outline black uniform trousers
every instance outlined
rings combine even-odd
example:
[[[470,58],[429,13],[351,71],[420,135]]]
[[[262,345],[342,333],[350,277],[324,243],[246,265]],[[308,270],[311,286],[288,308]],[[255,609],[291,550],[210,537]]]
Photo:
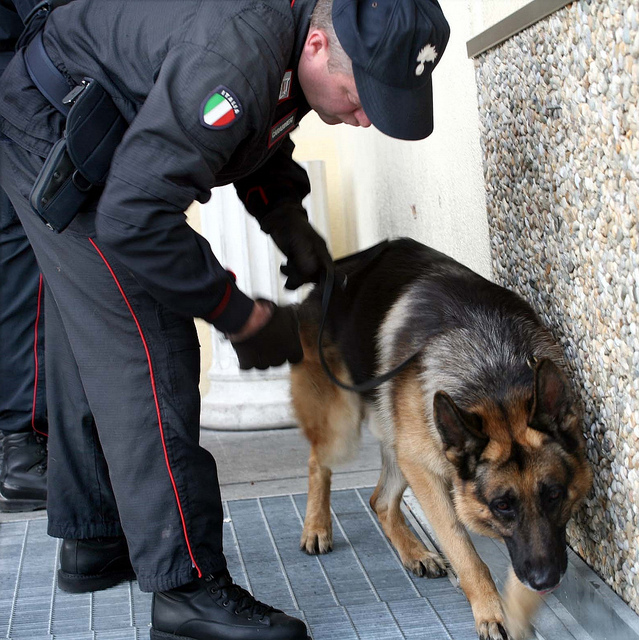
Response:
[[[125,535],[141,590],[164,591],[223,568],[222,533],[223,514],[215,460],[199,443],[199,346],[193,319],[177,315],[153,299],[118,261],[95,240],[95,211],[81,212],[61,235],[50,231],[28,205],[28,194],[44,160],[5,138],[0,138],[0,184],[9,195],[34,250],[48,287],[45,340],[47,387],[49,409],[48,530],[51,536],[69,539]]]
[[[0,188],[0,431],[7,433],[27,432],[33,429],[45,435],[47,430],[44,378],[44,286],[35,256],[7,194]]]
[[[44,287],[36,259],[7,194],[0,187],[0,432],[12,433],[27,432],[33,429],[45,435],[47,430],[44,378]],[[0,42],[6,47],[13,46],[22,29],[22,23],[16,12],[9,8],[0,7]],[[0,51],[0,76],[13,56],[11,51]],[[21,3],[21,10],[28,11],[30,0]]]

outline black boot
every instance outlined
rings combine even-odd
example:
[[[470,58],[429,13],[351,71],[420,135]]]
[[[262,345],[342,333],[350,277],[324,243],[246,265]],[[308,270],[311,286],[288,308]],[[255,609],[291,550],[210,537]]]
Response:
[[[12,512],[31,511],[46,508],[47,486],[47,450],[46,437],[30,432],[13,433],[5,432],[3,439],[3,462],[0,474],[0,512]]]
[[[150,640],[256,640],[307,640],[308,636],[304,622],[258,601],[247,591],[234,584],[227,570],[215,575],[196,580],[180,588],[154,594],[152,609],[152,627],[150,631]]]
[[[74,593],[81,593],[102,590],[116,585],[124,581],[135,580],[136,577],[130,561],[128,548],[125,537],[107,537],[101,538],[78,540],[64,540],[60,552],[60,568],[58,572],[58,586],[64,591]]]

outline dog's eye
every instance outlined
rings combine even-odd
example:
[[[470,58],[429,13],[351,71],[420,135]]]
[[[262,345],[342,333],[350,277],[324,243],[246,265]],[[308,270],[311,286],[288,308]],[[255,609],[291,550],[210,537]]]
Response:
[[[507,513],[512,510],[512,506],[509,500],[505,498],[500,498],[493,501],[491,506],[495,510],[502,513]]]
[[[563,487],[557,485],[549,488],[547,493],[547,497],[549,501],[554,502],[558,501],[564,497],[564,491]]]

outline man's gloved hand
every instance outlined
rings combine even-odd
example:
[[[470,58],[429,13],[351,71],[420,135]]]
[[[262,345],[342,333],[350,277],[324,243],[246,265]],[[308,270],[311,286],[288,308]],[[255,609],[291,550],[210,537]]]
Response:
[[[293,290],[308,282],[318,282],[322,271],[328,269],[334,264],[324,240],[310,224],[301,205],[293,203],[286,203],[267,214],[260,222],[262,230],[269,234],[278,247],[287,258],[288,262],[281,266],[281,272],[287,276],[285,288]]]
[[[270,318],[255,332],[244,338],[244,332],[228,336],[239,360],[240,369],[245,370],[256,368],[262,370],[272,366],[279,366],[288,361],[294,364],[300,362],[304,356],[299,335],[298,319],[294,308],[290,306],[280,307],[270,301],[259,299],[256,303],[259,313],[270,312]]]

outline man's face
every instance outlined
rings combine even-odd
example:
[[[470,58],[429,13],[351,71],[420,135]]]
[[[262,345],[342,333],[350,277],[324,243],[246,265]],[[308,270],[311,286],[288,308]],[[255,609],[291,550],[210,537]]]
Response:
[[[331,125],[344,123],[354,126],[368,127],[371,123],[362,109],[353,77],[342,73],[331,73],[327,71],[323,78],[316,79],[308,89],[302,85],[308,103],[324,122]]]
[[[304,52],[300,61],[298,70],[300,83],[307,101],[311,107],[326,124],[334,124],[345,123],[354,126],[368,127],[372,124],[362,109],[354,79],[352,75],[338,72],[330,72],[328,66],[328,49],[323,32],[317,31],[315,35],[309,34]]]

